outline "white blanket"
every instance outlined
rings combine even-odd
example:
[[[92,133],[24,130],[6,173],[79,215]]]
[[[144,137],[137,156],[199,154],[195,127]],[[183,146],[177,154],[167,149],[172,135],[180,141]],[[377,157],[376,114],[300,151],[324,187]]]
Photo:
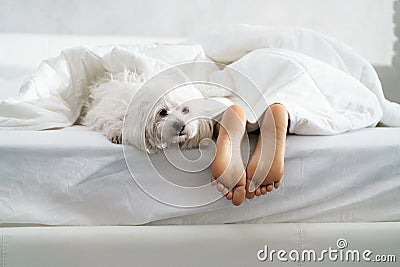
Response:
[[[210,58],[215,62],[228,64],[248,77],[255,83],[268,103],[283,103],[289,111],[291,121],[290,132],[300,134],[329,135],[376,125],[380,121],[387,126],[400,126],[400,106],[385,99],[377,74],[369,63],[344,44],[318,33],[303,29],[283,29],[242,25],[229,27],[221,31],[209,34],[191,44],[108,46],[90,48],[80,47],[64,50],[59,57],[45,60],[21,88],[19,97],[7,99],[0,104],[0,127],[7,129],[27,129],[36,130],[70,126],[75,123],[79,115],[88,84],[100,73],[106,71],[114,73],[119,72],[127,68],[136,71],[146,79],[169,66],[185,62],[193,62]],[[226,69],[217,70],[208,77],[209,81],[226,84],[228,78],[230,87],[248,98],[258,117],[265,107],[259,107],[260,99],[249,96],[240,79]],[[218,97],[222,93],[217,91],[203,91],[206,97]],[[224,94],[223,96],[236,103],[235,97]]]

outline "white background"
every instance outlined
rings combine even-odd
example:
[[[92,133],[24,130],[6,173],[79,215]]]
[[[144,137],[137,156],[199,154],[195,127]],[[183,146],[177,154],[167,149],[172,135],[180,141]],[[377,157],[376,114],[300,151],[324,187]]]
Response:
[[[1,90],[3,95],[15,91],[18,83],[45,57],[57,55],[62,48],[69,46],[109,42],[119,43],[124,42],[134,42],[143,37],[149,42],[154,39],[175,40],[191,36],[227,24],[240,23],[297,26],[307,27],[332,36],[348,44],[374,64],[383,82],[385,93],[389,99],[400,102],[400,73],[394,62],[400,62],[395,52],[400,50],[395,33],[400,31],[395,25],[394,20],[399,25],[399,4],[392,0],[304,0],[300,1],[290,0],[254,0],[250,1],[234,0],[197,0],[193,1],[181,0],[147,0],[143,1],[135,0],[38,0],[34,1],[22,0],[0,0],[0,67],[8,66],[0,77],[4,81],[11,66],[17,68],[24,63],[29,63],[29,68],[21,69],[19,77],[15,77],[15,83],[3,83]],[[10,46],[14,47],[15,56],[10,57]],[[112,40],[103,36],[113,35]],[[39,35],[32,38],[30,34]],[[21,37],[20,33],[28,34]],[[64,35],[61,39],[58,35]]]

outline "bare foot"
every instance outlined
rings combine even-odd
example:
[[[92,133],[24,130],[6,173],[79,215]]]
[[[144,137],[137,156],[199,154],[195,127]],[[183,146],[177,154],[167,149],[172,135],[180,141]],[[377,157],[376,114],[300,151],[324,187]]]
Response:
[[[218,191],[225,195],[228,200],[232,200],[232,203],[237,206],[243,202],[246,192],[246,173],[241,154],[241,144],[243,136],[245,132],[246,120],[246,116],[244,111],[240,106],[234,105],[228,108],[224,113],[221,121],[216,146],[216,155],[212,167],[212,184],[217,186]]]
[[[284,161],[286,134],[288,122],[288,113],[284,106],[280,104],[274,104],[269,107],[270,111],[266,111],[260,128],[260,135],[259,135],[256,147],[251,157],[247,166],[246,198],[250,199],[255,196],[265,195],[266,193],[278,188],[284,171]]]

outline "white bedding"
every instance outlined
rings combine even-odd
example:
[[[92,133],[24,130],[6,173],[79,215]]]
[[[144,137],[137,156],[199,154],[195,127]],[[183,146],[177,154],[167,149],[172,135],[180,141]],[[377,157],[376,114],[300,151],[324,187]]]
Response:
[[[237,207],[224,200],[199,208],[178,208],[165,205],[151,198],[139,189],[129,175],[120,146],[112,144],[100,134],[75,126],[59,130],[29,131],[60,126],[64,127],[72,125],[79,113],[84,86],[101,70],[118,71],[128,66],[143,66],[152,61],[147,75],[168,64],[204,59],[206,55],[219,62],[228,63],[234,61],[232,65],[249,75],[258,83],[268,101],[285,102],[291,114],[291,132],[302,134],[332,134],[375,125],[379,120],[388,125],[400,125],[400,106],[385,99],[375,72],[371,65],[343,44],[308,30],[264,28],[240,26],[216,35],[209,35],[198,41],[203,46],[182,44],[173,46],[153,45],[84,48],[66,49],[62,56],[47,60],[21,89],[23,95],[0,104],[0,125],[15,131],[0,131],[0,223],[35,223],[57,225],[101,225],[159,223],[195,224],[249,221],[260,222],[315,221],[374,221],[399,220],[400,154],[399,128],[369,128],[336,136],[289,136],[284,183],[281,189]],[[209,168],[182,183],[205,184],[209,181]],[[322,77],[322,83],[340,77],[344,78],[344,86],[332,87],[336,82],[318,86],[309,79],[314,77]],[[6,67],[11,72],[8,86],[16,85],[15,78],[21,79],[23,65],[17,69]],[[310,86],[289,86],[285,82],[291,75],[299,79],[293,79]],[[279,65],[294,71],[287,72],[272,68]],[[273,95],[269,92],[280,83],[284,84]],[[299,102],[310,105],[305,109],[295,103]],[[277,64],[263,64],[272,60]],[[138,170],[147,173],[139,165]],[[172,172],[170,178],[177,174]]]
[[[302,29],[284,29],[241,25],[226,29],[215,34],[210,34],[192,44],[168,45],[128,45],[124,46],[78,47],[64,50],[60,56],[43,61],[37,72],[30,77],[20,90],[21,96],[17,98],[11,98],[0,103],[0,129],[31,129],[36,130],[71,126],[79,116],[88,85],[97,75],[105,71],[114,73],[120,72],[126,68],[135,71],[145,80],[161,70],[179,63],[211,59],[219,63],[232,63],[230,66],[239,71],[255,83],[261,92],[261,98],[247,91],[248,87],[238,75],[233,74],[228,70],[216,71],[208,75],[204,80],[226,85],[240,94],[255,111],[255,116],[259,117],[266,108],[264,104],[260,106],[260,102],[275,103],[283,103],[288,110],[291,118],[290,133],[330,135],[376,125],[380,121],[389,126],[400,126],[400,105],[390,102],[384,98],[380,82],[372,66],[364,59],[344,44],[318,33]],[[221,96],[215,90],[211,92],[202,91],[206,97]],[[255,119],[249,111],[248,117]]]
[[[201,224],[230,223],[246,221],[255,222],[339,222],[362,221],[395,221],[400,219],[400,138],[400,128],[369,128],[334,136],[288,136],[287,143],[285,174],[281,188],[266,195],[250,201],[246,200],[242,206],[236,208],[224,198],[210,205],[197,208],[177,208],[160,203],[141,191],[130,176],[123,157],[122,146],[111,143],[99,133],[89,131],[81,125],[58,130],[34,131],[0,131],[0,223],[5,224],[21,223],[59,225],[132,225],[148,223],[159,224]],[[211,173],[209,167],[193,181],[180,181],[187,183],[207,184]]]
[[[114,35],[110,36],[92,35],[38,34],[0,32],[0,41],[1,45],[0,54],[0,102],[8,97],[13,97],[18,95],[19,88],[28,77],[33,74],[43,59],[55,57],[59,55],[62,50],[68,47],[85,46],[94,46],[116,44],[141,44],[164,43],[176,43],[182,40],[182,38],[169,38],[157,37],[135,36],[118,36]],[[26,48],[29,43],[29,49]]]

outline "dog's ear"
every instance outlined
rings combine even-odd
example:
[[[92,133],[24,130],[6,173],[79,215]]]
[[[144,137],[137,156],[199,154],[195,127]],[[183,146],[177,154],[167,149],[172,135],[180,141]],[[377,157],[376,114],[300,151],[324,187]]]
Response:
[[[145,151],[150,154],[153,154],[159,152],[166,146],[162,144],[161,138],[158,134],[157,127],[155,124],[149,125],[151,124],[148,124],[145,130],[144,135],[145,147],[144,151]]]
[[[198,132],[199,144],[201,140],[205,138],[210,138],[210,140],[213,136],[213,121],[209,119],[200,119],[199,124],[199,134]]]

